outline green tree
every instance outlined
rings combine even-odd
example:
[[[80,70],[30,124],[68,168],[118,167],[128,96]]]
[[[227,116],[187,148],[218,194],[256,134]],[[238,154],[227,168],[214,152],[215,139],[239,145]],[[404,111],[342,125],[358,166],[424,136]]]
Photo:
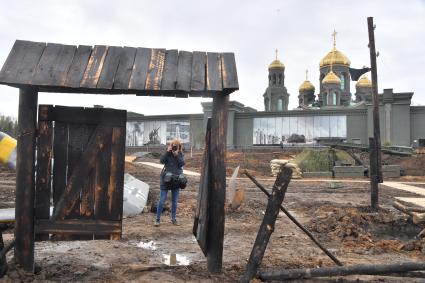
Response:
[[[18,132],[18,126],[17,121],[14,117],[2,115],[0,113],[0,131],[1,131],[15,138],[17,138]]]

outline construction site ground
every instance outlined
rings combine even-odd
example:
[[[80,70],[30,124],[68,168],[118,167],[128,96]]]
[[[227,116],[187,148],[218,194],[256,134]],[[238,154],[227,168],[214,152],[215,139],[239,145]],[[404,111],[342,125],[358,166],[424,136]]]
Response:
[[[13,252],[8,253],[9,273],[1,280],[5,282],[58,281],[125,282],[237,282],[243,273],[267,205],[267,198],[250,180],[239,175],[237,188],[246,190],[246,202],[236,210],[226,209],[223,266],[223,274],[212,275],[207,270],[206,260],[192,234],[193,219],[200,176],[188,176],[189,185],[180,195],[177,217],[179,226],[172,225],[168,210],[162,215],[160,227],[154,227],[154,215],[149,208],[157,201],[159,192],[159,174],[162,169],[137,163],[126,163],[126,172],[150,184],[149,206],[144,213],[124,219],[122,240],[116,241],[99,240],[93,241],[58,241],[36,242],[35,250],[36,274],[27,274],[13,265]],[[338,186],[331,186],[332,180],[292,180],[283,203],[295,217],[303,224],[345,265],[362,264],[378,264],[425,260],[425,243],[415,237],[424,227],[413,224],[409,218],[392,207],[395,197],[420,198],[425,196],[381,185],[380,190],[380,212],[371,212],[369,208],[370,192],[369,183],[364,179],[338,181]],[[336,266],[311,240],[282,213],[279,217],[261,265],[262,269],[276,269],[329,266]],[[14,196],[15,174],[3,169],[0,173],[0,208],[14,207]],[[253,157],[252,162],[245,160],[246,167],[267,189],[272,186],[275,179],[267,174],[268,163]],[[390,276],[350,276],[339,282],[363,282],[420,282],[425,279],[405,278]],[[187,169],[200,173],[200,156],[193,158],[187,157]],[[406,178],[396,180],[410,185],[412,181],[423,182],[416,187],[425,191],[424,179],[420,177]],[[3,235],[6,243],[13,239],[13,225]],[[170,254],[176,254],[177,266],[168,266]],[[239,161],[228,157],[229,168],[233,168]],[[158,159],[150,157],[137,160],[158,163]]]

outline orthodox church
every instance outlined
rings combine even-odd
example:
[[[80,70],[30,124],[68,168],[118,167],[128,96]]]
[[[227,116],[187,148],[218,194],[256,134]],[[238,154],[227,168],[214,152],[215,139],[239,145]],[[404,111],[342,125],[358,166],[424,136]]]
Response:
[[[308,71],[306,71],[306,80],[300,85],[298,99],[300,109],[319,108],[351,107],[355,106],[364,101],[371,99],[372,89],[372,83],[365,75],[360,78],[356,84],[356,91],[353,98],[350,88],[351,79],[349,69],[351,63],[347,56],[336,48],[336,33],[334,30],[333,37],[333,48],[320,61],[319,68],[320,66],[319,94],[315,94],[316,87],[308,80]],[[288,106],[289,94],[284,84],[285,74],[285,66],[277,57],[277,50],[276,52],[276,59],[272,61],[268,68],[269,74],[269,84],[263,96],[264,97],[265,111],[269,112],[288,111]]]
[[[336,31],[333,32],[333,48],[319,61],[319,82],[315,87],[309,79],[307,70],[305,80],[298,88],[298,108],[288,110],[290,94],[285,86],[285,65],[278,58],[278,53],[268,67],[268,85],[263,95],[264,103],[264,111],[251,108],[237,101],[230,101],[228,110],[227,143],[228,148],[246,148],[259,146],[298,145],[309,146],[324,138],[353,143],[367,145],[373,133],[372,104],[372,83],[365,74],[356,82],[354,92],[350,88],[350,84],[354,77],[350,76],[350,60],[344,53],[337,49],[336,40]],[[207,122],[212,112],[212,102],[202,102],[203,113],[153,116],[146,116],[134,113],[129,115],[127,125],[127,147],[136,147],[155,144],[166,144],[171,137],[179,136],[188,148],[192,146],[198,147],[203,145]],[[378,93],[380,118],[381,139],[384,144],[407,146],[417,143],[425,146],[425,106],[411,106],[412,92],[395,92],[390,88]]]

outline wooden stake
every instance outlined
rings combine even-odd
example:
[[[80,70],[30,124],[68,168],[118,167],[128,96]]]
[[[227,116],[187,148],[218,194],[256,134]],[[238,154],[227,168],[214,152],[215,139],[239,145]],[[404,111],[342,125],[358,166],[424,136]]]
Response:
[[[16,179],[15,217],[15,237],[16,241],[15,248],[15,261],[27,271],[34,272],[34,208],[35,186],[35,157],[36,135],[36,126],[38,93],[35,88],[21,88],[19,99],[18,122],[17,156]]]
[[[280,205],[280,207],[281,211],[285,213],[289,219],[305,233],[320,249],[334,261],[337,265],[341,266],[343,265],[335,256],[319,243],[317,239],[300,223],[294,218],[286,208],[282,205]],[[253,183],[257,185],[258,188],[262,191],[270,198],[270,193],[251,175],[245,170],[244,173]]]
[[[274,184],[271,196],[268,200],[268,203],[264,217],[258,233],[247,265],[246,270],[241,282],[248,283],[255,276],[263,258],[267,246],[272,233],[273,233],[277,216],[279,212],[279,209],[282,203],[292,175],[292,169],[283,166],[283,170],[278,175]]]
[[[381,141],[380,134],[379,111],[378,86],[377,75],[377,69],[375,43],[374,30],[373,17],[367,17],[368,26],[369,44],[371,65],[372,85],[373,109],[373,123],[374,145],[374,154],[371,150],[370,155],[370,164],[377,167],[373,170],[376,174],[370,176],[371,180],[371,206],[373,210],[378,210],[378,184],[383,182],[381,162]]]
[[[226,178],[226,167],[225,160],[227,141],[226,142],[227,131],[228,111],[229,95],[224,93],[216,93],[213,99],[213,106],[211,124],[211,146],[209,155],[210,157],[210,168],[209,173],[210,179],[209,214],[208,232],[207,239],[207,262],[208,270],[213,273],[219,273],[222,269],[223,246],[224,238],[225,216],[225,200]]]

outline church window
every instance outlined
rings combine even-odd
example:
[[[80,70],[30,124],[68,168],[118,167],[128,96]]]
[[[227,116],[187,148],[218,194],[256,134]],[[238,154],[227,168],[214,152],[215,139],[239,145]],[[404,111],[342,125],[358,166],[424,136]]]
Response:
[[[273,74],[273,83],[275,86],[276,82],[276,74]]]
[[[278,83],[281,84],[282,84],[282,76],[283,75],[279,74],[279,78]]]
[[[336,92],[331,92],[331,93],[328,98],[329,99],[328,104],[331,105],[336,105],[337,96]]]
[[[277,111],[283,111],[283,101],[280,97],[277,102],[278,102],[277,105]]]
[[[342,73],[340,76],[341,82],[341,90],[344,90],[345,88],[345,77]]]

